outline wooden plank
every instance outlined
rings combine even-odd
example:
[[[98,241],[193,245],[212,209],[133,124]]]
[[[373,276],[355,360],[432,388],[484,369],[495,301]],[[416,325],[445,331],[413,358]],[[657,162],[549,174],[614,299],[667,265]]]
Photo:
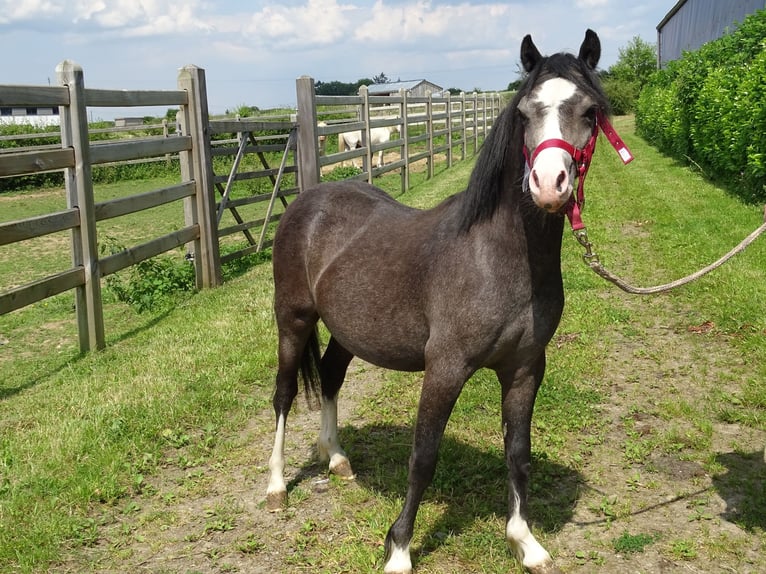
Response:
[[[199,237],[199,225],[195,224],[139,245],[124,250],[101,259],[101,277],[106,276],[120,270],[185,244]]]
[[[383,119],[379,118],[370,118],[370,128],[381,127],[385,127],[396,126],[401,129],[402,122],[401,118],[395,117],[397,118],[387,118]]]
[[[25,285],[21,286],[0,294],[0,315],[13,311],[85,284],[85,275],[83,267],[77,267]]]
[[[80,224],[80,210],[72,208],[62,211],[0,224],[0,245],[9,244],[73,228]]]
[[[360,147],[352,150],[340,153],[326,155],[319,158],[319,162],[320,166],[324,166],[339,163],[347,160],[351,160],[358,157],[364,157],[367,151],[367,147]]]
[[[124,107],[147,106],[167,106],[186,105],[188,101],[188,93],[182,90],[116,90],[87,88],[85,92],[86,105],[96,107]]]
[[[266,222],[266,218],[261,218],[249,221],[219,229],[219,237],[223,237],[261,226]],[[274,222],[282,218],[280,213],[272,215],[270,222]]]
[[[195,193],[195,184],[191,182],[185,182],[180,184],[127,197],[115,199],[95,204],[95,210],[96,220],[99,221],[121,216],[151,208],[191,196]]]
[[[0,177],[36,173],[55,170],[75,166],[74,151],[70,148],[64,149],[60,149],[16,153],[0,154]]]
[[[0,86],[0,106],[7,107],[20,107],[35,106],[39,107],[68,106],[70,102],[69,93],[65,87],[56,86],[10,85]]]
[[[422,159],[430,158],[430,151],[427,150],[427,151],[412,155],[409,158],[410,163],[418,161]]]
[[[368,100],[369,104],[374,105],[397,105],[403,102],[403,99],[401,95],[391,95],[387,96],[369,95]]]
[[[364,102],[360,96],[326,96],[316,95],[316,106],[325,105],[333,106],[338,105],[360,105]]]
[[[124,161],[134,159],[145,158],[175,153],[191,149],[191,138],[187,136],[176,136],[166,138],[162,137],[147,139],[139,139],[110,143],[91,145],[91,160],[93,165],[111,162]]]

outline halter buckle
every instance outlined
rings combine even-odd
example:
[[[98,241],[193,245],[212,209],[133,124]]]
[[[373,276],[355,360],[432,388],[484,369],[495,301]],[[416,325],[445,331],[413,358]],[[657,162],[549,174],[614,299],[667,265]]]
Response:
[[[586,227],[583,227],[579,229],[573,229],[573,234],[576,239],[584,248],[585,252],[582,256],[584,261],[587,265],[591,265],[591,263],[600,263],[598,255],[593,250],[593,245],[589,240]]]

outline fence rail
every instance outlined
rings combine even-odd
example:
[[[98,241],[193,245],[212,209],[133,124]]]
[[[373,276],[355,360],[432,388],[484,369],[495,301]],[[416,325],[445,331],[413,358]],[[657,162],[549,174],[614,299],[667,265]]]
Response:
[[[457,150],[461,158],[475,151],[501,109],[498,94],[462,94],[458,97],[369,96],[364,88],[358,96],[316,96],[313,79],[303,76],[296,81],[298,111],[290,120],[241,118],[211,121],[208,115],[204,70],[190,65],[180,70],[177,90],[166,91],[85,89],[82,68],[67,60],[57,67],[58,86],[0,86],[0,104],[14,106],[59,106],[61,131],[13,136],[17,140],[60,136],[60,144],[6,149],[0,155],[0,178],[62,169],[66,186],[67,208],[58,212],[0,223],[0,246],[69,231],[72,267],[0,293],[0,315],[74,289],[80,348],[84,351],[105,346],[100,279],[134,264],[184,245],[193,257],[198,288],[213,286],[221,283],[221,264],[269,246],[272,233],[290,196],[319,182],[321,169],[362,157],[362,177],[371,182],[375,176],[399,169],[403,190],[408,188],[410,166],[425,159],[431,177],[436,154],[444,154],[450,167]],[[157,160],[171,156],[180,158],[180,184],[98,203],[93,198],[92,166]],[[107,256],[99,256],[95,223],[171,203],[183,203],[184,227]],[[87,107],[178,106],[177,123],[88,130]],[[354,130],[362,132],[362,146],[342,153],[323,153],[327,137]],[[90,142],[90,134],[110,132],[141,132],[161,128],[162,136]],[[219,241],[240,233],[247,239],[248,246],[221,257]],[[233,197],[232,188],[261,180],[270,182],[270,190]],[[377,127],[396,127],[399,135],[387,142],[369,143],[371,130]],[[375,153],[397,152],[381,167],[372,166]],[[245,211],[254,204],[267,205],[253,214]],[[317,118],[331,114],[335,119],[320,123]],[[244,157],[257,158],[254,168],[252,160],[245,167]],[[222,217],[230,212],[233,223]]]
[[[215,231],[200,214],[204,214],[209,195],[205,193],[204,170],[200,168],[199,150],[208,148],[206,100],[204,94],[204,71],[194,67],[183,68],[179,76],[179,89],[172,91],[136,91],[85,89],[83,70],[71,61],[64,61],[57,68],[58,87],[16,86],[0,86],[0,101],[5,105],[57,106],[61,109],[60,149],[15,149],[0,155],[0,176],[6,177],[62,169],[65,174],[67,209],[59,212],[0,224],[0,245],[12,243],[69,230],[72,267],[36,281],[0,293],[0,315],[69,290],[74,290],[81,350],[99,349],[104,346],[103,312],[101,298],[101,278],[150,257],[188,243],[194,243],[195,252],[201,254],[195,261],[199,286],[209,286],[221,283]],[[182,184],[135,196],[99,203],[94,202],[91,166],[100,164],[129,161],[167,154],[179,154],[182,168]],[[171,138],[150,138],[93,144],[89,143],[87,107],[154,106],[180,106],[179,119],[183,135]],[[186,202],[187,226],[173,233],[124,250],[108,257],[99,257],[95,230],[96,222],[178,200]]]

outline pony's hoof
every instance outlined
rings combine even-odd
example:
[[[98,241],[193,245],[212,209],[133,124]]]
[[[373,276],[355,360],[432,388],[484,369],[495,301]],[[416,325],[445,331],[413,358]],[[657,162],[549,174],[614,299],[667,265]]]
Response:
[[[530,567],[530,566],[525,567],[526,571],[530,574],[562,574],[562,572],[551,560],[540,565]]]
[[[281,491],[279,492],[273,492],[267,493],[266,502],[266,507],[269,512],[273,513],[282,511],[286,509],[287,505],[287,492]]]
[[[336,465],[330,468],[330,472],[335,475],[344,480],[351,481],[355,480],[356,476],[348,460],[343,460]]]

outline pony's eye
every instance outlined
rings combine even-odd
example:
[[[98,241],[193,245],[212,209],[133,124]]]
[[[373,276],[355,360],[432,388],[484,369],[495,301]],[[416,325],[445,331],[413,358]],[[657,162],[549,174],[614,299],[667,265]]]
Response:
[[[584,114],[584,118],[588,123],[592,125],[595,121],[598,109],[594,106],[587,109]]]

